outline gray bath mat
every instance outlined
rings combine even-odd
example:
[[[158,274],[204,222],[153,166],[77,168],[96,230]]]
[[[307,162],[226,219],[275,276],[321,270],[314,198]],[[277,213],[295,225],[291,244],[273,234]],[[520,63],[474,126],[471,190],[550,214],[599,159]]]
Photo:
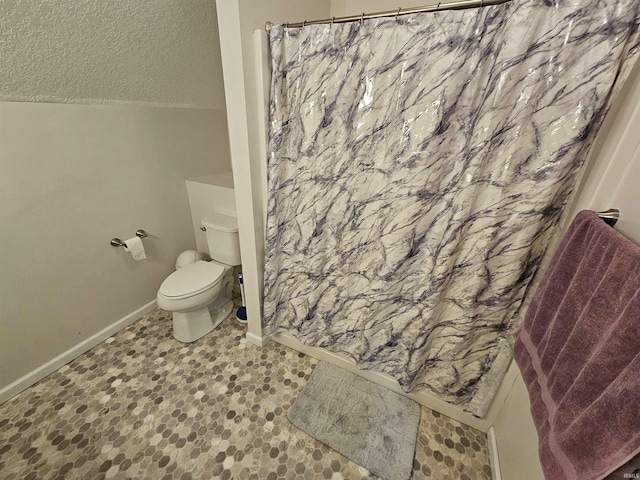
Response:
[[[420,411],[418,404],[409,399],[326,362],[320,362],[288,412],[288,418],[294,425],[382,479],[397,480],[409,479],[412,469]]]

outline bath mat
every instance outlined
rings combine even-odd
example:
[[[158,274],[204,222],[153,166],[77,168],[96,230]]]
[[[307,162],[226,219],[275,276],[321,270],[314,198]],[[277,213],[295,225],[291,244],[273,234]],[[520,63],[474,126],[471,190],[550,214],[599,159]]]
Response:
[[[326,362],[320,362],[288,412],[288,418],[294,425],[382,479],[397,480],[409,479],[411,474],[417,435],[420,410],[416,402]]]

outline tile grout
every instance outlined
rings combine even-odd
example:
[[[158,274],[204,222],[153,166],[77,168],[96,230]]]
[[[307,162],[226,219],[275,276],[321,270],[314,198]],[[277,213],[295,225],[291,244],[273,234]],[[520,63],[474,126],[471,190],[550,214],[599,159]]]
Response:
[[[111,478],[189,479],[226,478],[240,479],[315,478],[352,479],[376,478],[365,470],[288,423],[286,412],[318,362],[312,358],[273,342],[262,348],[249,344],[244,337],[245,327],[236,322],[233,315],[210,334],[193,344],[180,344],[171,337],[171,315],[161,310],[155,310],[0,406],[0,477],[4,479]],[[422,406],[412,479],[490,479],[486,435]]]

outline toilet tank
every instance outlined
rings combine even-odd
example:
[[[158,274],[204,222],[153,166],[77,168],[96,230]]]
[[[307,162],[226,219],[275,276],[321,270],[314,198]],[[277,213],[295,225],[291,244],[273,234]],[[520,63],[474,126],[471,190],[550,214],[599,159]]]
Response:
[[[205,231],[209,252],[211,259],[230,266],[236,266],[241,264],[239,239],[237,221],[236,217],[217,212],[213,212],[206,218],[202,219],[201,224]]]

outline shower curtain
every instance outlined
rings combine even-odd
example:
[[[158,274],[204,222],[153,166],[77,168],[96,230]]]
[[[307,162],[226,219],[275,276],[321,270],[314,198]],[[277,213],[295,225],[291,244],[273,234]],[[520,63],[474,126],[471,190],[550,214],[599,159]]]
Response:
[[[504,5],[457,11],[445,11],[296,29],[275,26],[270,33],[273,69],[270,115],[269,185],[265,269],[264,329],[267,334],[287,332],[306,344],[347,355],[362,368],[392,375],[406,392],[424,388],[439,398],[483,417],[511,358],[511,333],[521,318],[523,303],[611,100],[638,56],[639,1],[635,0],[514,0]]]

